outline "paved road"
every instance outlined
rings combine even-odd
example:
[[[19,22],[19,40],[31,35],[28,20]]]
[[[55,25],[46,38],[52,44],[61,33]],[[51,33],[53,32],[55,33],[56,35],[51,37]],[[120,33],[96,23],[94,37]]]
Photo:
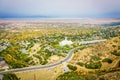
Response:
[[[65,59],[52,64],[40,66],[42,65],[39,66],[27,67],[26,68],[14,69],[6,71],[0,72],[0,75],[3,74],[10,72],[17,72],[26,71],[30,71],[35,70],[48,68],[57,66],[58,65],[64,63],[62,62],[66,62],[70,60],[71,59],[74,52],[74,49],[70,50],[70,51]]]
[[[64,63],[62,62],[66,62],[70,60],[71,59],[75,49],[74,49],[70,50],[70,51],[65,59],[52,64],[40,66],[27,67],[27,68],[14,69],[6,71],[0,72],[0,76],[2,74],[4,74],[8,72],[17,72],[26,71],[30,71],[35,70],[48,68],[57,66],[58,65]],[[105,40],[95,40],[91,41],[87,41],[79,43],[81,44],[87,44],[85,43],[89,44],[103,41],[107,41]]]

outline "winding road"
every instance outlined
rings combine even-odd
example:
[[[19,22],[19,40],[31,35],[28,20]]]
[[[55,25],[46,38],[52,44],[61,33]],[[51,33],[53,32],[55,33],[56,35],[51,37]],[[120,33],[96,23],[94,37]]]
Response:
[[[38,66],[26,67],[27,68],[14,69],[6,71],[0,72],[0,75],[10,72],[16,72],[29,71],[41,69],[49,68],[54,67],[68,61],[71,59],[74,52],[74,49],[73,49],[71,50],[70,50],[68,54],[65,58],[66,59],[64,59],[52,64],[46,65],[40,66],[42,65]]]
[[[72,58],[72,56],[74,53],[75,47],[74,49],[70,50],[68,54],[65,58],[65,59],[59,61],[55,63],[41,66],[42,65],[38,66],[26,67],[27,68],[14,69],[6,71],[0,72],[0,75],[10,72],[16,72],[29,71],[41,69],[43,69],[47,68],[45,69],[49,68],[54,67],[68,61]],[[79,43],[82,44],[87,44],[85,43],[90,44],[91,44],[99,42],[105,41],[107,40],[94,40],[92,41],[86,41]]]

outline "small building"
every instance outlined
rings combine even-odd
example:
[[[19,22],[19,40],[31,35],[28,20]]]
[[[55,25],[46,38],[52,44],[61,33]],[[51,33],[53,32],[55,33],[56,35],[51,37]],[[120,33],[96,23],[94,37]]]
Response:
[[[3,76],[4,75],[0,75],[0,80],[2,80]]]
[[[6,46],[1,46],[0,44],[0,52],[6,49],[8,47]]]
[[[24,48],[21,49],[22,53],[27,54],[27,50]]]
[[[8,69],[9,68],[7,64],[3,59],[4,58],[0,57],[0,69]]]
[[[61,41],[59,44],[60,46],[64,46],[73,44],[73,42],[69,40],[68,41],[66,36],[65,40]]]

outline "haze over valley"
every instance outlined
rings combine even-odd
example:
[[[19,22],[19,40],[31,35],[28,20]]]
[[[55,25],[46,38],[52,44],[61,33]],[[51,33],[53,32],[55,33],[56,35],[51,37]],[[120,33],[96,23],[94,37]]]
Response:
[[[120,0],[0,0],[0,80],[119,80],[120,78]]]

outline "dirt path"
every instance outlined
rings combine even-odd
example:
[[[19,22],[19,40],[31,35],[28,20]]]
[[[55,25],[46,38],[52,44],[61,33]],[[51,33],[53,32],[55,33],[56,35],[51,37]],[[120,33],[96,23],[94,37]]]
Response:
[[[29,57],[32,57],[34,62],[37,63],[39,63],[39,59],[33,56],[34,54],[38,54],[37,53],[41,48],[39,43],[37,43],[31,48],[31,52],[28,54],[30,54]]]

